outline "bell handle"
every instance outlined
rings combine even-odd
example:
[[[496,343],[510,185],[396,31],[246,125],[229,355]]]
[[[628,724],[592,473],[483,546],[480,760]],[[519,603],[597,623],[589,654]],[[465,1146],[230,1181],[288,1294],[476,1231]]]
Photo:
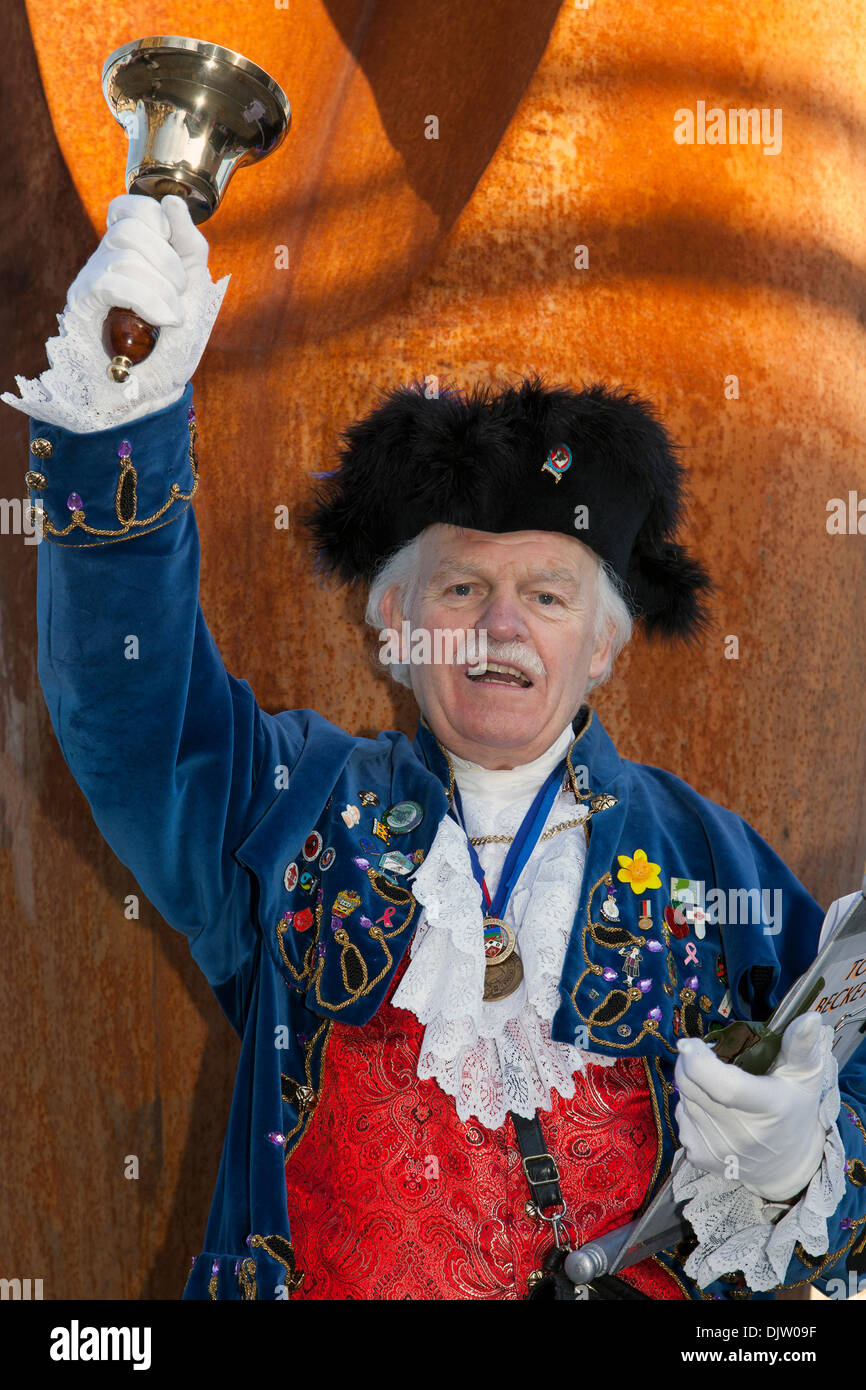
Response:
[[[111,360],[107,370],[110,379],[121,383],[127,380],[131,367],[144,361],[152,351],[159,337],[160,329],[150,324],[129,308],[114,306],[109,309],[103,324],[102,339],[103,347]]]

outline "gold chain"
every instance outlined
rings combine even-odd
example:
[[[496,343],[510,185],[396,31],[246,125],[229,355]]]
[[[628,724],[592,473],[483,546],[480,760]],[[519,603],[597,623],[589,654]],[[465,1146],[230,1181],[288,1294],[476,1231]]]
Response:
[[[545,830],[539,838],[540,842],[548,840],[561,831],[585,824],[586,817],[581,817],[564,822]],[[482,837],[469,837],[469,841],[473,846],[477,846],[495,843],[509,844],[513,842],[515,836],[494,835]]]

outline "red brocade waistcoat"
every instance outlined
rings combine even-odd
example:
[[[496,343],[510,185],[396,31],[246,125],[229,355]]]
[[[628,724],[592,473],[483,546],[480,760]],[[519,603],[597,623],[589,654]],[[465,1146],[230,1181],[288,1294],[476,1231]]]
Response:
[[[525,1299],[529,1278],[553,1243],[550,1224],[528,1216],[524,1208],[530,1196],[510,1118],[495,1132],[457,1117],[455,1102],[432,1079],[418,1080],[417,1065],[424,1029],[411,1012],[393,1007],[390,1001],[409,958],[396,973],[384,1004],[364,1027],[334,1024],[327,1047],[320,1098],[304,1138],[286,1166],[288,1210],[297,1269],[304,1272],[303,1284],[292,1299]],[[549,1150],[556,1160],[577,1245],[631,1220],[647,1192],[656,1162],[657,1136],[648,1079],[641,1059],[629,1058],[575,1074],[575,1095],[567,1101],[554,1092],[552,1111],[539,1115]],[[685,1297],[677,1281],[651,1259],[624,1272],[622,1277],[657,1300]]]

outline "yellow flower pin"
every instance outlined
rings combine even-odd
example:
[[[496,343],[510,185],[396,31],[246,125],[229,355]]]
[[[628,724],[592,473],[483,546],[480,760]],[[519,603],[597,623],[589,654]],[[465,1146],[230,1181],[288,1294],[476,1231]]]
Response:
[[[649,889],[656,889],[661,887],[659,875],[661,865],[649,862],[645,850],[637,849],[632,857],[620,855],[617,858],[620,865],[617,876],[620,881],[629,883],[634,894],[640,894]]]

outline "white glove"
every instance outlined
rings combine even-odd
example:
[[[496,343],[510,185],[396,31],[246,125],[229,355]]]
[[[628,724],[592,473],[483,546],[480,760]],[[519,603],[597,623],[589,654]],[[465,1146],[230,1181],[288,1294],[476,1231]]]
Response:
[[[180,299],[189,284],[187,270],[207,265],[209,247],[203,235],[193,224],[184,200],[174,194],[159,202],[149,196],[125,194],[114,198],[108,206],[106,234],[67,292],[69,307],[101,324],[107,310],[114,305],[131,309],[156,327],[179,326],[185,321]]]
[[[35,382],[16,377],[21,399],[4,392],[0,399],[44,421],[80,432],[108,429],[164,408],[180,398],[203,353],[230,277],[213,284],[207,266],[209,244],[192,222],[185,200],[173,194],[158,202],[146,195],[123,194],[110,201],[106,234],[69,289],[66,308],[58,319],[62,333],[46,345],[51,367]],[[102,345],[102,325],[108,309],[114,305],[130,308],[162,331],[149,358],[132,368],[126,383],[112,382],[107,374],[109,358]]]
[[[835,1077],[836,1062],[831,1053],[833,1034],[817,1013],[808,1013],[794,1021],[784,1032],[780,1053],[768,1074],[756,1077],[715,1057],[711,1048],[701,1039],[682,1039],[674,1077],[681,1097],[675,1111],[680,1139],[688,1160],[703,1171],[739,1181],[748,1190],[771,1201],[784,1202],[794,1199],[809,1182],[821,1164],[827,1134],[818,1114],[824,1073],[829,1065]]]

